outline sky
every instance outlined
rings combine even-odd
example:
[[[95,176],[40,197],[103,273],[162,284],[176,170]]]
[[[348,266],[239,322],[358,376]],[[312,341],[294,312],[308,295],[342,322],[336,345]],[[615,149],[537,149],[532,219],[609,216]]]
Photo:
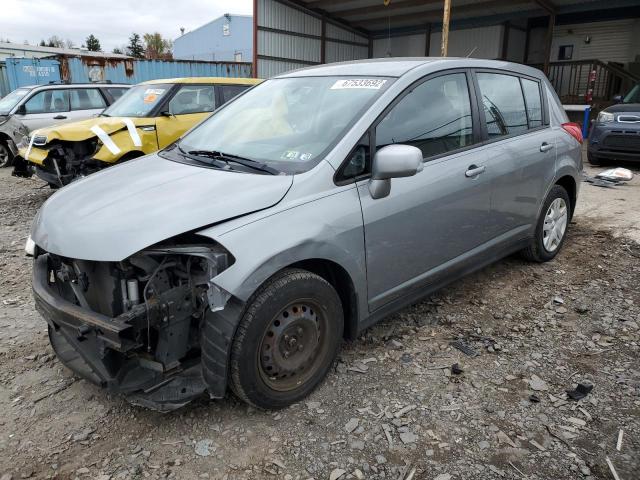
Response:
[[[0,0],[0,36],[2,40],[8,39],[16,43],[30,42],[33,46],[53,35],[73,41],[77,48],[84,43],[87,36],[92,33],[99,39],[103,51],[110,51],[116,47],[125,47],[132,32],[145,33],[160,32],[163,37],[174,39],[180,35],[180,28],[190,31],[226,13],[237,14],[252,14],[253,0],[72,0]]]

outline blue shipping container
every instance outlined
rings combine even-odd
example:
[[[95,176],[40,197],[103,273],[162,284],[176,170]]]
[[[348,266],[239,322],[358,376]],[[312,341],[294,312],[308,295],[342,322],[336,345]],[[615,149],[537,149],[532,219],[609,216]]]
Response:
[[[135,84],[145,81],[165,78],[188,77],[251,77],[251,63],[221,62],[181,61],[145,60],[123,59],[108,59],[89,57],[60,58],[63,79],[76,83],[106,81]]]
[[[148,60],[92,57],[74,57],[58,56],[57,59],[6,58],[4,68],[0,72],[7,79],[8,92],[0,92],[0,97],[21,86],[63,81],[74,83],[80,83],[110,81],[114,83],[123,83],[134,84],[149,80],[182,77],[226,77],[235,78],[252,76],[252,63],[224,62]]]
[[[56,60],[32,58],[10,58],[5,58],[5,65],[10,91],[22,86],[45,84],[52,82],[58,82],[61,80],[60,71],[60,63]]]

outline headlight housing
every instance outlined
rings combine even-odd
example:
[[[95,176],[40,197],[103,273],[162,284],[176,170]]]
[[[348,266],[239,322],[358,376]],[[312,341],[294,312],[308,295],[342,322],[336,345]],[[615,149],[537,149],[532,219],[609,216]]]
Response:
[[[614,120],[614,114],[609,112],[603,111],[601,111],[598,115],[597,119],[597,123],[606,123],[613,122]]]

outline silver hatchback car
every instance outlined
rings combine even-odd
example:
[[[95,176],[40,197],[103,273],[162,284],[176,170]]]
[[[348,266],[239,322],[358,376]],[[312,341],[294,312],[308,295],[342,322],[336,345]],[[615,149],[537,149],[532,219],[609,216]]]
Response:
[[[82,179],[53,194],[36,216],[26,250],[35,257],[33,284],[36,306],[48,323],[51,344],[62,362],[77,373],[111,391],[125,394],[133,403],[160,410],[175,409],[207,391],[211,398],[223,398],[228,386],[244,401],[262,408],[279,408],[300,400],[322,381],[335,359],[343,337],[353,337],[373,323],[466,274],[517,251],[536,263],[553,259],[562,246],[577,198],[581,165],[580,127],[569,123],[552,88],[540,70],[506,62],[465,59],[411,58],[338,63],[291,72],[264,82],[231,101],[167,149]]]

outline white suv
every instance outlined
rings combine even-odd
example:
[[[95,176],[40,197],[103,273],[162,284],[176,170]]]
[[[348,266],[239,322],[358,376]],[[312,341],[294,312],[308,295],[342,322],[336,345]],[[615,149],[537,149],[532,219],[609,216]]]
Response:
[[[51,84],[21,87],[15,90],[0,100],[0,168],[11,164],[16,153],[16,145],[24,135],[33,130],[55,124],[83,120],[100,113],[103,109],[115,102],[131,85],[104,83],[96,84],[75,84],[51,83]]]

